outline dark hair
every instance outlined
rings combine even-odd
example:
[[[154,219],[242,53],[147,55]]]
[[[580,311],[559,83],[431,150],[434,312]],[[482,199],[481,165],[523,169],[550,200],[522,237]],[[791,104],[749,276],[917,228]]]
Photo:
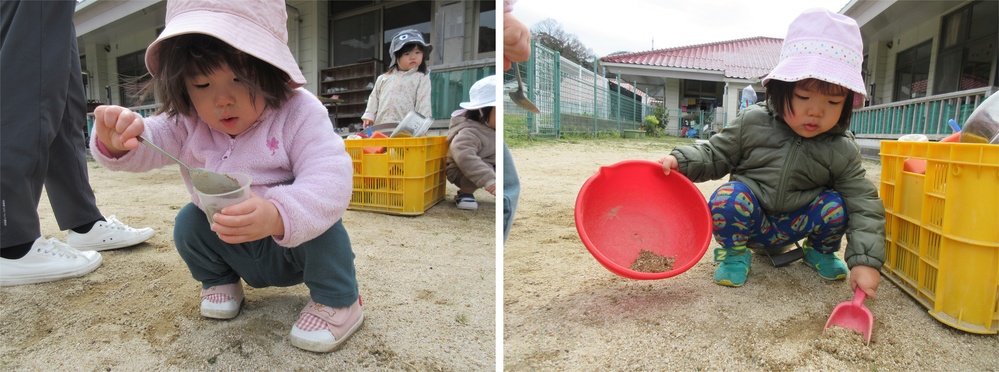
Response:
[[[792,104],[791,103],[794,97],[794,89],[797,87],[803,89],[817,90],[823,94],[832,95],[840,95],[845,94],[845,99],[842,111],[836,126],[844,131],[849,129],[853,107],[853,103],[855,92],[839,85],[812,78],[794,82],[787,82],[779,80],[770,80],[765,88],[768,96],[767,105],[774,114],[778,116],[783,116],[786,108],[788,112],[794,113]]]
[[[243,52],[216,38],[201,34],[187,34],[165,39],[159,43],[159,73],[142,88],[142,98],[154,91],[163,104],[157,113],[178,114],[192,116],[196,114],[193,104],[187,92],[187,80],[195,76],[209,74],[225,66],[229,67],[250,93],[251,99],[255,101],[257,94],[262,95],[269,107],[279,107],[291,97],[293,89],[286,83],[291,79],[287,73],[270,64]]]
[[[464,114],[465,117],[471,120],[477,121],[485,124],[489,117],[494,107],[490,106],[488,106],[475,109],[468,109]]]
[[[416,42],[412,42],[402,46],[399,50],[394,53],[396,64],[392,65],[386,73],[387,74],[392,72],[398,70],[398,62],[402,55],[416,48],[420,48],[420,51],[424,53],[423,63],[419,64],[418,71],[422,73],[427,74],[427,65],[426,61],[428,57],[426,54],[426,49],[423,45]]]

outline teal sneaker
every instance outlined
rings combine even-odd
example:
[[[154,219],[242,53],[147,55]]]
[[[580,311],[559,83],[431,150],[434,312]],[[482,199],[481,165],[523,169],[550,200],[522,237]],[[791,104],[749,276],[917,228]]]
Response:
[[[745,282],[750,268],[751,256],[749,250],[743,246],[742,247],[724,248],[717,248],[714,252],[714,261],[721,263],[716,270],[714,278],[715,283],[723,286],[738,287],[742,286]]]
[[[826,280],[841,280],[847,278],[848,269],[846,264],[833,253],[822,253],[814,249],[806,242],[803,246],[804,255],[803,259],[807,265],[817,270],[820,277]]]

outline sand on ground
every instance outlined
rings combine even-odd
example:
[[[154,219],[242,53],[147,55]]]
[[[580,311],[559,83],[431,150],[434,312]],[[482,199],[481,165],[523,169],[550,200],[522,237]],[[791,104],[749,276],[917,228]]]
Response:
[[[574,204],[581,185],[602,166],[629,159],[656,160],[673,148],[662,140],[567,140],[555,142],[530,143],[512,149],[522,188],[516,219],[504,249],[504,369],[511,370],[891,370],[900,371],[999,370],[999,336],[966,333],[937,321],[918,303],[888,280],[882,281],[876,298],[864,302],[875,318],[870,346],[864,346],[860,335],[842,328],[822,335],[824,326],[835,305],[853,298],[847,281],[825,281],[800,261],[776,269],[762,256],[754,255],[747,283],[741,288],[720,287],[711,281],[716,266],[709,252],[689,271],[670,278],[646,282],[619,277],[600,265],[581,243],[574,224]],[[697,184],[706,199],[723,181]],[[872,162],[866,164],[869,178],[877,182],[881,166]],[[708,252],[719,246],[712,240]]]
[[[147,242],[128,248],[104,252],[102,267],[84,277],[39,284],[0,288],[0,370],[420,370],[489,370],[496,367],[495,198],[480,189],[478,211],[458,210],[450,199],[457,190],[449,184],[446,199],[419,216],[409,217],[349,210],[343,217],[356,256],[355,263],[366,319],[362,328],[336,352],[323,354],[300,350],[290,344],[287,335],[309,298],[306,286],[247,288],[245,301],[240,316],[223,322],[199,316],[199,286],[174,248],[172,234],[176,212],[191,200],[175,166],[144,173],[111,172],[90,161],[90,179],[101,210],[134,227],[152,226],[157,234]],[[39,210],[43,235],[65,239],[66,232],[59,232],[47,198],[43,196]]]

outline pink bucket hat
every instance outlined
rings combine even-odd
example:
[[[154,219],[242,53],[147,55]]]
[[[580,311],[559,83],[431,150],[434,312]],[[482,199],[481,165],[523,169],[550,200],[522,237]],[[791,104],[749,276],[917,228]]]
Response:
[[[763,80],[764,86],[772,79],[793,82],[812,78],[842,86],[862,96],[867,95],[861,72],[863,44],[859,27],[854,19],[823,9],[810,9],[805,11],[792,22],[782,46],[779,63]]]
[[[146,50],[145,63],[150,73],[155,76],[158,72],[160,42],[171,37],[187,34],[202,34],[214,37],[241,51],[260,59],[287,73],[290,78],[288,85],[294,89],[304,85],[306,80],[288,47],[287,22],[287,13],[284,1],[262,0],[243,0],[237,1],[215,0],[168,0],[166,12],[166,28]]]

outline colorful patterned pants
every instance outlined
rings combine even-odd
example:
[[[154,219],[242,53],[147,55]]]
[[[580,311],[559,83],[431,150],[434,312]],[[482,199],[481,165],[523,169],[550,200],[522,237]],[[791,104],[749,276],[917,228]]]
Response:
[[[752,192],[743,182],[729,182],[717,189],[709,201],[709,208],[712,215],[714,236],[721,246],[727,248],[745,246],[754,249],[776,248],[807,238],[806,244],[823,253],[835,252],[839,249],[846,228],[847,218],[841,196],[836,191],[826,190],[807,206],[793,212],[782,214],[769,214],[762,210]]]

